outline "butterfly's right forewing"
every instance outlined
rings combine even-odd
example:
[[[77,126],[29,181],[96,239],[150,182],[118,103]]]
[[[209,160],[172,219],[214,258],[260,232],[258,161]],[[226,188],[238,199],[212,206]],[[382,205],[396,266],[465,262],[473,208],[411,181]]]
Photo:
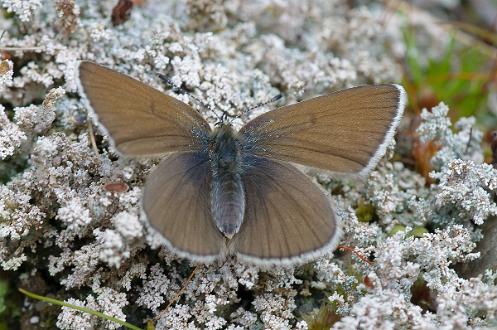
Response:
[[[154,171],[148,177],[145,186],[143,198],[143,207],[151,225],[167,240],[169,247],[181,255],[203,262],[208,262],[218,258],[224,246],[224,238],[215,226],[212,219],[210,199],[210,188],[211,180],[207,155],[197,152],[172,154],[162,161]]]
[[[403,87],[396,85],[378,85],[374,86],[362,86],[348,89],[325,95],[270,111],[257,117],[242,127],[240,133],[244,139],[247,150],[261,156],[295,163],[335,172],[366,174],[375,166],[383,155],[397,128],[405,106],[405,93]]]

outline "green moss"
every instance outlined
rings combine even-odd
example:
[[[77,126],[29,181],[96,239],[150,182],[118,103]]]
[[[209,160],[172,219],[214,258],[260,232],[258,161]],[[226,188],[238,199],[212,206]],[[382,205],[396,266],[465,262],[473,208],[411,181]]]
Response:
[[[429,233],[429,231],[426,227],[422,226],[417,226],[407,233],[407,237],[413,236],[417,238],[418,238],[422,237],[425,233]],[[403,232],[406,230],[406,226],[399,224],[395,224],[392,228],[389,233],[389,236],[392,236],[399,232]]]
[[[357,217],[360,222],[371,222],[374,218],[375,213],[375,209],[373,205],[369,203],[362,201],[360,201],[357,208],[355,213]]]
[[[428,229],[426,227],[422,226],[416,226],[409,232],[408,236],[413,236],[418,238],[422,237],[425,233],[429,233]]]
[[[392,236],[399,232],[401,232],[405,231],[406,227],[405,226],[400,224],[397,224],[393,226],[389,233],[389,236]]]
[[[14,17],[15,16],[14,12],[10,12],[6,10],[2,10],[2,15],[4,19],[10,19]]]

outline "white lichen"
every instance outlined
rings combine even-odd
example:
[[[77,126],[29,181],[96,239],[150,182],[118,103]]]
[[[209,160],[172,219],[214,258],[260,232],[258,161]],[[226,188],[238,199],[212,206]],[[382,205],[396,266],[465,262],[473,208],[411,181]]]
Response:
[[[17,148],[20,147],[21,143],[27,139],[26,134],[20,129],[18,125],[10,121],[5,112],[5,109],[3,105],[0,105],[0,159],[4,159],[10,156],[12,156]]]
[[[38,9],[38,8],[42,6],[42,0],[2,0],[1,3],[2,6],[7,9],[7,12],[15,13],[21,21],[26,22],[30,21],[32,16]]]
[[[213,125],[226,113],[236,128],[274,107],[354,85],[399,82],[401,70],[396,57],[405,56],[402,19],[386,10],[381,2],[367,8],[346,0],[176,1],[136,1],[128,21],[114,28],[109,16],[117,1],[58,1],[54,2],[3,0],[1,7],[16,15],[0,19],[0,28],[5,31],[0,44],[29,50],[9,51],[9,59],[1,60],[0,87],[0,268],[27,279],[40,275],[46,284],[46,294],[120,318],[138,322],[157,317],[156,329],[308,329],[303,317],[324,306],[331,306],[338,319],[335,329],[370,328],[416,328],[421,329],[490,328],[496,324],[497,297],[494,274],[468,280],[459,276],[453,266],[479,257],[473,248],[481,235],[476,228],[497,214],[495,199],[497,184],[496,170],[483,163],[482,136],[473,118],[462,118],[452,126],[445,104],[423,111],[417,132],[422,142],[433,141],[439,148],[432,160],[431,183],[402,162],[383,159],[366,180],[319,175],[320,183],[334,195],[337,216],[344,232],[340,250],[301,267],[257,269],[230,259],[220,265],[192,265],[171,253],[143,216],[140,203],[144,181],[157,160],[130,160],[117,155],[100,127],[94,125],[77,91],[77,61],[89,59],[130,75],[193,106]],[[56,326],[63,329],[119,328],[116,324],[64,307],[58,317]],[[422,281],[433,297],[434,310],[424,310],[411,300],[413,288]],[[427,20],[417,17],[414,23],[428,44],[430,36],[437,36],[436,45],[448,43],[449,38],[439,38],[441,30],[428,25]],[[166,75],[202,102],[186,94],[177,95],[159,80],[158,73]],[[427,46],[419,61],[441,53],[440,47]],[[246,110],[280,94],[284,100],[251,110]],[[371,219],[360,218],[357,209],[360,204],[370,210]],[[39,316],[37,309],[27,304],[23,314]],[[421,226],[427,233],[415,236],[412,229]],[[121,190],[107,189],[114,182],[125,187]],[[164,208],[177,207],[164,201]],[[394,226],[404,229],[394,234]]]

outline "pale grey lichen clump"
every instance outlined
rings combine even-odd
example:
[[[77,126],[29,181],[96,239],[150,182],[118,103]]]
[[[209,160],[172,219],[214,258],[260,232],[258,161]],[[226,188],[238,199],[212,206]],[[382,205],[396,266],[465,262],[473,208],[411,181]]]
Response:
[[[156,161],[144,160],[135,161],[119,158],[97,126],[90,130],[86,111],[76,90],[76,62],[83,59],[95,61],[131,75],[161,90],[165,89],[156,75],[162,73],[200,98],[212,109],[198,109],[214,124],[223,111],[242,117],[233,121],[237,127],[270,107],[264,107],[247,113],[242,110],[283,93],[286,104],[329,91],[366,83],[399,82],[401,70],[384,46],[389,44],[394,53],[404,51],[399,35],[384,27],[386,13],[381,8],[351,7],[346,0],[274,1],[146,1],[133,7],[129,21],[113,27],[109,16],[116,1],[38,1],[2,0],[0,5],[9,14],[0,19],[1,46],[13,47],[0,75],[0,267],[17,275],[24,286],[35,278],[43,278],[45,285],[34,288],[39,294],[50,295],[141,325],[159,315],[156,328],[263,329],[308,328],[304,317],[324,304],[335,307],[336,329],[393,328],[441,329],[497,326],[497,274],[489,271],[474,279],[463,279],[451,266],[479,258],[474,245],[482,236],[477,227],[496,214],[497,170],[482,162],[481,135],[471,119],[462,119],[452,128],[444,103],[423,113],[419,133],[422,140],[436,140],[441,147],[432,160],[434,183],[426,187],[424,178],[401,163],[385,160],[363,181],[346,178],[325,179],[323,185],[333,191],[344,233],[341,245],[349,246],[362,255],[376,257],[371,265],[346,253],[339,258],[331,253],[304,267],[261,270],[230,260],[221,265],[198,266],[180,299],[170,306],[193,268],[163,247],[140,213],[141,186]],[[51,323],[62,329],[115,328],[119,326],[65,307]],[[411,301],[413,289],[419,280],[425,283],[437,308],[427,311]],[[355,211],[360,200],[374,208],[377,222],[360,222]],[[411,235],[411,227],[432,225],[431,234]],[[22,313],[44,317],[29,301]],[[125,189],[106,189],[110,183],[124,183]],[[177,97],[198,107],[186,94]],[[392,228],[401,224],[405,229],[394,234]]]

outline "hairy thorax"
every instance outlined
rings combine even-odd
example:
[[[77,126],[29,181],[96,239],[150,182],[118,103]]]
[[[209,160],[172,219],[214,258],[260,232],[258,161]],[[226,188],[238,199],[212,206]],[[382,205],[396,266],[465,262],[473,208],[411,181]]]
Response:
[[[243,220],[245,209],[245,194],[242,179],[242,163],[241,146],[236,132],[229,125],[222,125],[215,130],[212,134],[209,145],[209,156],[212,175],[211,206],[213,218],[217,227],[226,237],[231,238],[239,231]]]

